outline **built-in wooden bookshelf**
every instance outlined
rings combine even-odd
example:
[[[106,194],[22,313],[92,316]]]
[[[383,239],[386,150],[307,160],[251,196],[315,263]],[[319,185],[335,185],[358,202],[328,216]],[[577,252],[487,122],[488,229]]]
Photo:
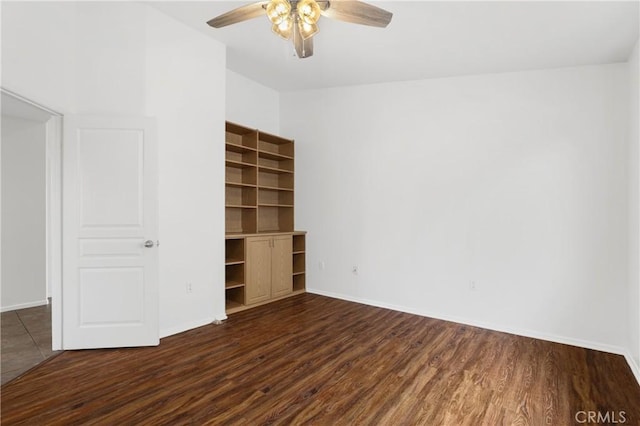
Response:
[[[294,232],[294,141],[227,121],[225,144],[225,172],[226,286],[227,313],[231,313],[287,296],[305,291],[305,232]],[[279,272],[267,280],[265,276],[267,269]],[[268,262],[270,267],[259,271]]]

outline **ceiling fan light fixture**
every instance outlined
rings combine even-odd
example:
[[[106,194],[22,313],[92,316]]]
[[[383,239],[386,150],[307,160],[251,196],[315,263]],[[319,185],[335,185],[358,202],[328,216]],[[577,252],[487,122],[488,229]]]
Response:
[[[300,0],[297,4],[297,13],[301,20],[303,22],[309,25],[315,25],[319,19],[321,10],[319,6],[315,0]]]
[[[306,58],[313,55],[313,36],[319,32],[318,23],[321,15],[334,19],[345,22],[376,27],[386,27],[394,14],[360,0],[260,0],[256,2],[238,7],[207,21],[208,25],[214,28],[220,28],[259,17],[264,16],[265,12],[272,25],[272,31],[282,38],[287,40],[292,39],[296,53],[299,58]]]
[[[290,19],[291,8],[291,4],[286,0],[271,0],[268,4],[266,8],[267,15],[270,20],[274,25],[278,25],[289,18]]]
[[[287,41],[291,38],[293,26],[293,19],[289,16],[283,20],[278,24],[274,24],[272,27],[272,31]]]
[[[313,36],[317,33],[319,32],[319,27],[315,24],[309,24],[303,21],[299,21],[297,26],[299,31],[299,33],[303,40],[306,40]]]

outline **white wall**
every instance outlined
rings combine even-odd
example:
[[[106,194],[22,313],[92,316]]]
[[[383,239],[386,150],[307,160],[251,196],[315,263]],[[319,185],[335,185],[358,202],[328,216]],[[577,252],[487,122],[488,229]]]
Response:
[[[226,90],[226,112],[227,120],[252,128],[255,128],[270,133],[279,134],[280,126],[280,94],[276,91],[260,84],[237,73],[227,69]]]
[[[160,280],[160,329],[162,335],[178,332],[224,316],[224,246],[223,125],[225,117],[225,50],[222,44],[178,22],[145,4],[129,2],[53,2],[49,3],[7,2],[2,5],[2,86],[61,113],[132,115],[156,116],[158,124],[159,156]],[[192,283],[193,293],[186,294],[186,282]]]
[[[3,264],[0,281],[0,310],[4,311],[46,304],[46,250],[45,225],[46,221],[45,188],[45,159],[46,123],[28,120],[3,115],[1,125],[2,175],[1,182],[2,212],[2,260]]]
[[[281,132],[296,139],[296,228],[308,230],[307,283],[311,291],[507,331],[605,349],[619,350],[626,343],[627,247],[627,189],[625,127],[628,107],[626,65],[615,65],[440,79],[281,94]],[[355,264],[360,269],[357,275],[351,272]],[[309,122],[308,116],[323,118]]]
[[[225,46],[155,11],[150,11],[154,19],[147,22],[147,48],[146,113],[157,117],[160,148],[160,272],[161,282],[160,305],[160,327],[162,335],[167,335],[210,322],[213,318],[226,319],[224,293],[224,131],[225,109]],[[186,284],[191,283],[193,293],[186,294]]]
[[[639,79],[640,75],[639,42],[635,46],[629,60],[628,70],[629,74],[629,92],[630,96],[629,109],[629,130],[628,134],[629,146],[628,162],[629,178],[628,186],[629,192],[628,198],[629,202],[629,235],[628,247],[629,311],[629,350],[635,362],[636,373],[640,381],[640,252],[639,248],[640,234],[640,113],[639,105],[640,89]]]

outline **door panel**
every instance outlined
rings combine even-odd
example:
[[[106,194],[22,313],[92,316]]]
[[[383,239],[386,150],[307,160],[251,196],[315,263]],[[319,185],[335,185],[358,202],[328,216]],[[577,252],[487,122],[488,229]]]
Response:
[[[278,236],[273,238],[273,242],[271,266],[271,280],[271,287],[272,297],[282,296],[290,293],[293,291],[292,268],[292,235]]]
[[[253,237],[246,239],[247,249],[246,270],[246,304],[249,305],[261,302],[270,299],[271,295],[271,237]]]
[[[79,129],[77,134],[79,155],[78,156],[80,194],[81,230],[99,227],[114,228],[131,228],[132,232],[139,234],[143,225],[143,216],[144,148],[144,131],[137,129]]]
[[[144,271],[142,267],[131,267],[127,268],[81,268],[79,281],[80,293],[80,326],[119,324],[139,325],[143,324],[144,300]],[[103,305],[111,306],[111,309],[104,309]],[[119,297],[123,294],[127,294],[125,298]]]
[[[155,345],[159,344],[158,321],[158,247],[144,248],[145,240],[157,241],[157,163],[154,120],[146,118],[117,118],[72,116],[65,117],[63,151],[63,349],[70,349]]]

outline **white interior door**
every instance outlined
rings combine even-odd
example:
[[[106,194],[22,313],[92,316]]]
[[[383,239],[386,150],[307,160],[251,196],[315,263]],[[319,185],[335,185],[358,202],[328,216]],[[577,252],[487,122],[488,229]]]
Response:
[[[157,175],[157,157],[154,119],[140,117],[114,118],[86,116],[65,116],[63,144],[63,232],[62,313],[63,321],[62,345],[64,349],[76,349],[156,345],[159,341],[158,318]]]

